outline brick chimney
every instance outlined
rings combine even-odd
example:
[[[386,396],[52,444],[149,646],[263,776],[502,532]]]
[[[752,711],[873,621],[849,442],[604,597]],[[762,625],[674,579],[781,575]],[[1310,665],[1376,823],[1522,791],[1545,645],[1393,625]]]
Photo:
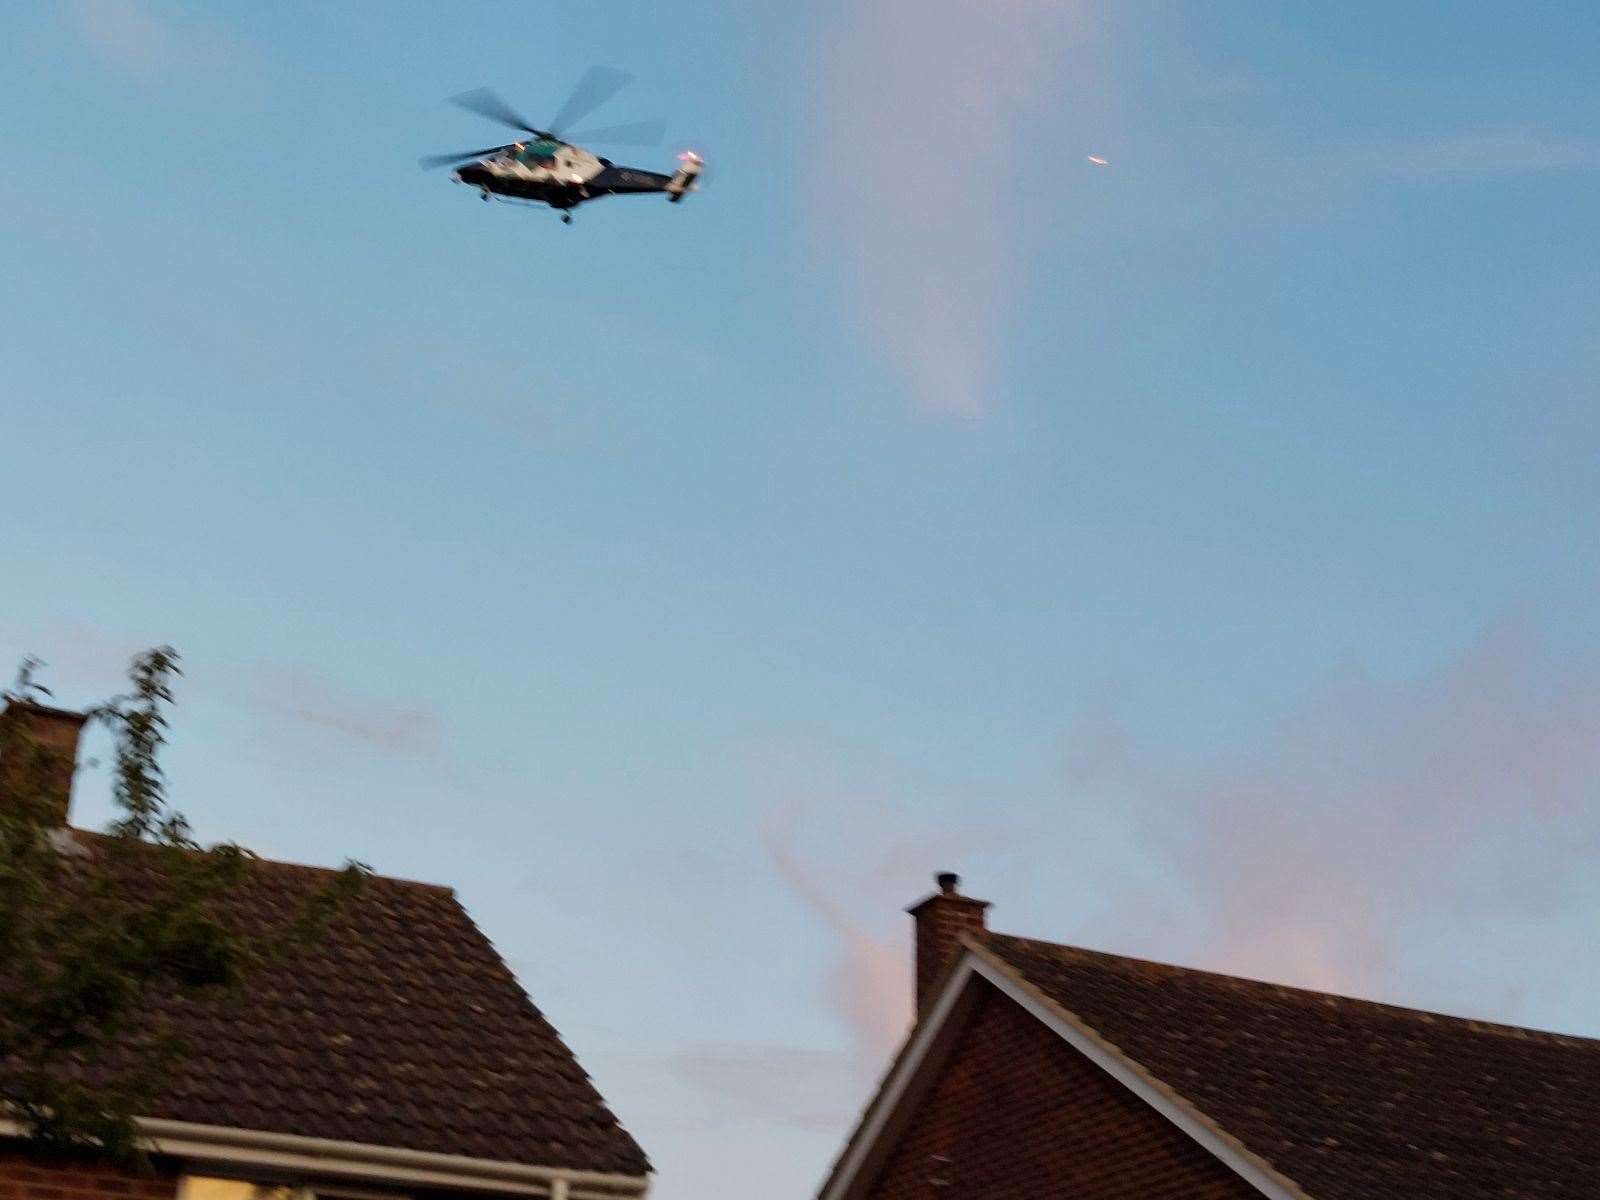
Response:
[[[960,877],[952,872],[941,872],[935,878],[939,890],[908,909],[914,920],[915,934],[916,1001],[919,1020],[932,1002],[934,988],[948,964],[958,953],[961,933],[986,929],[986,910],[990,903],[959,894]]]
[[[79,737],[86,718],[85,714],[45,706],[28,701],[12,700],[0,713],[0,743],[5,761],[0,762],[0,803],[12,803],[12,794],[36,796],[42,803],[40,822],[51,828],[63,828],[68,822],[72,781],[76,766]]]

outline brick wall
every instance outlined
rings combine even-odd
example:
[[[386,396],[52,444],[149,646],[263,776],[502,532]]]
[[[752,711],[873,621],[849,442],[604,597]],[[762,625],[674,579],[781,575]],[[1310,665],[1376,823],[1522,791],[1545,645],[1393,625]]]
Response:
[[[1167,1121],[1007,998],[985,985],[958,1045],[867,1194],[870,1200],[1185,1200],[1260,1200],[1259,1194]]]
[[[90,1163],[76,1162],[41,1162],[10,1151],[0,1151],[0,1200],[172,1200],[176,1192],[176,1175],[158,1166],[144,1174],[132,1173]]]
[[[919,1015],[925,1013],[935,999],[936,985],[951,962],[960,952],[960,938],[964,933],[982,931],[985,927],[985,915],[989,903],[959,894],[952,883],[948,889],[932,895],[908,910],[913,915],[915,930],[916,1009]],[[941,883],[955,878],[947,874],[941,878]]]

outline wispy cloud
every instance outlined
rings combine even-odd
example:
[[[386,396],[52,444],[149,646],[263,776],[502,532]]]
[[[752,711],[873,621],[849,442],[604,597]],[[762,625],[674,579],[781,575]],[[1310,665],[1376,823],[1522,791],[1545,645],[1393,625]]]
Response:
[[[1322,173],[1346,173],[1359,177],[1453,178],[1518,175],[1554,171],[1600,169],[1600,141],[1530,127],[1490,127],[1457,130],[1429,135],[1399,135],[1356,144],[1325,148],[1311,159]]]
[[[126,668],[137,654],[163,642],[159,637],[144,641],[75,618],[51,618],[35,623],[0,623],[0,647],[10,648],[9,659],[0,660],[0,671],[5,672],[6,682],[24,655],[34,655],[43,661],[38,680],[54,692],[59,703],[68,706],[94,704],[126,688]]]
[[[933,870],[965,865],[1009,850],[1020,842],[1009,822],[960,820],[944,825],[895,805],[859,796],[824,797],[791,797],[768,812],[761,831],[764,850],[779,876],[835,936],[840,953],[828,982],[827,997],[852,1033],[852,1063],[858,1079],[874,1077],[907,1030],[913,1010],[912,955],[909,920],[901,910],[922,891],[930,890]]]
[[[770,1122],[796,1129],[834,1134],[846,1125],[860,1093],[852,1060],[846,1053],[776,1044],[715,1044],[689,1047],[661,1058],[654,1073],[662,1076],[663,1089],[694,1097],[699,1118],[708,1126],[721,1128],[748,1121]]]
[[[419,375],[425,380],[423,394],[432,406],[490,429],[495,435],[547,451],[595,451],[612,445],[622,436],[617,416],[589,395],[561,383],[536,385],[525,381],[508,386],[506,374],[499,364],[463,353],[432,353],[411,364],[414,383]]]
[[[762,830],[764,848],[777,872],[838,939],[841,955],[829,981],[829,997],[853,1033],[857,1058],[861,1063],[878,1062],[903,1034],[910,1014],[909,969],[907,959],[894,941],[870,932],[853,914],[872,910],[849,903],[856,888],[838,889],[838,872],[822,861],[807,861],[802,845],[803,809],[796,803],[770,815]]]
[[[1526,613],[1500,621],[1450,661],[1420,677],[1395,681],[1349,666],[1310,691],[1260,740],[1215,768],[1159,769],[1109,710],[1077,725],[1064,782],[1069,807],[1041,813],[1030,836],[983,820],[946,820],[856,798],[793,801],[773,811],[763,835],[769,858],[783,880],[836,935],[841,950],[828,984],[828,998],[853,1032],[854,1057],[862,1076],[880,1068],[910,1017],[909,925],[899,913],[937,867],[963,868],[974,891],[998,903],[999,927],[1306,986],[1512,1020],[1580,1027],[1600,964],[1593,956],[1590,912],[1600,841],[1600,662],[1552,644],[1543,621]]]
[[[170,52],[170,37],[167,27],[153,16],[139,0],[73,0],[69,6],[78,30],[88,44],[104,58],[121,66],[139,71],[152,71],[165,64]]]
[[[1589,875],[1600,844],[1600,668],[1554,654],[1531,617],[1498,624],[1453,662],[1420,680],[1389,684],[1352,670],[1316,692],[1265,743],[1228,768],[1190,782],[1172,783],[1139,771],[1136,752],[1098,738],[1093,786],[1134,814],[1145,849],[1168,870],[1179,895],[1166,923],[1145,928],[1139,949],[1185,956],[1220,969],[1332,990],[1467,1005],[1504,1018],[1518,987],[1563,974],[1554,923]],[[1476,955],[1497,957],[1497,970],[1471,978],[1462,963]],[[1423,979],[1410,966],[1424,960]]]
[[[1429,132],[1392,130],[1349,141],[1322,140],[1305,145],[1286,145],[1241,129],[1216,130],[1192,143],[1153,140],[1142,148],[1138,182],[1120,195],[1118,212],[1104,215],[1096,236],[1164,234],[1174,229],[1200,229],[1219,224],[1306,223],[1329,219],[1376,193],[1399,186],[1466,188],[1496,180],[1566,171],[1600,171],[1600,140],[1537,127],[1480,126]]]
[[[231,44],[210,27],[199,24],[193,17],[158,10],[146,0],[69,0],[65,10],[82,40],[102,61],[135,75],[154,76],[184,64],[215,60],[229,55]]]
[[[255,711],[278,719],[331,742],[391,755],[417,759],[437,759],[442,755],[441,723],[437,713],[422,707],[398,706],[354,694],[300,667],[271,668],[251,682],[246,700]]]
[[[956,0],[877,0],[851,6],[848,23],[827,39],[829,49],[816,79],[823,115],[812,123],[819,140],[812,152],[816,243],[838,267],[840,285],[859,326],[926,406],[951,414],[978,416],[1000,388],[1004,322],[1029,266],[1013,231],[1009,192],[1029,118],[1063,65],[1058,58],[1077,30],[1079,6],[1070,4]]]

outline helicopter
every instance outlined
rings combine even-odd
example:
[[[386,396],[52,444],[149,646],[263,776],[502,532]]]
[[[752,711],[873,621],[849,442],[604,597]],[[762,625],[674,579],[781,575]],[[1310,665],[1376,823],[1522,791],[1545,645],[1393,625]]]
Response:
[[[677,170],[669,174],[618,165],[576,144],[577,140],[600,144],[648,146],[659,144],[664,128],[661,122],[643,122],[609,127],[571,136],[564,132],[632,82],[632,76],[617,69],[595,66],[586,72],[547,128],[536,128],[487,87],[450,97],[452,103],[526,134],[529,138],[494,147],[425,157],[418,161],[425,170],[454,165],[453,180],[477,189],[486,203],[490,198],[545,205],[560,212],[562,221],[570,226],[574,207],[606,195],[664,193],[674,204],[696,189],[705,161],[692,150],[679,154]]]

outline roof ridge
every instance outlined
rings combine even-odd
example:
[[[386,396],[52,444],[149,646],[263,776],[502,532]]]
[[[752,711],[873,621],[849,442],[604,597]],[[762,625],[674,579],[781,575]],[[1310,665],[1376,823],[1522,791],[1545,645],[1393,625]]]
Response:
[[[338,876],[345,868],[293,862],[268,857],[249,852],[253,864],[279,870],[298,872],[311,875]],[[442,893],[454,897],[456,890],[448,885],[372,872],[368,877],[368,881]],[[101,831],[69,826],[67,830],[76,840],[90,843],[111,840],[116,836]],[[248,852],[248,847],[240,847]]]
[[[993,931],[972,936],[982,944],[1013,942],[1054,954],[1066,953],[1113,967],[1132,967],[1191,978],[1200,978],[1240,993],[1269,989],[1283,999],[1325,1008],[1353,1007],[1423,1024],[1449,1023],[1488,1035],[1539,1041],[1566,1046],[1587,1046],[1600,1050],[1600,1039],[1447,1013],[1210,970]]]

